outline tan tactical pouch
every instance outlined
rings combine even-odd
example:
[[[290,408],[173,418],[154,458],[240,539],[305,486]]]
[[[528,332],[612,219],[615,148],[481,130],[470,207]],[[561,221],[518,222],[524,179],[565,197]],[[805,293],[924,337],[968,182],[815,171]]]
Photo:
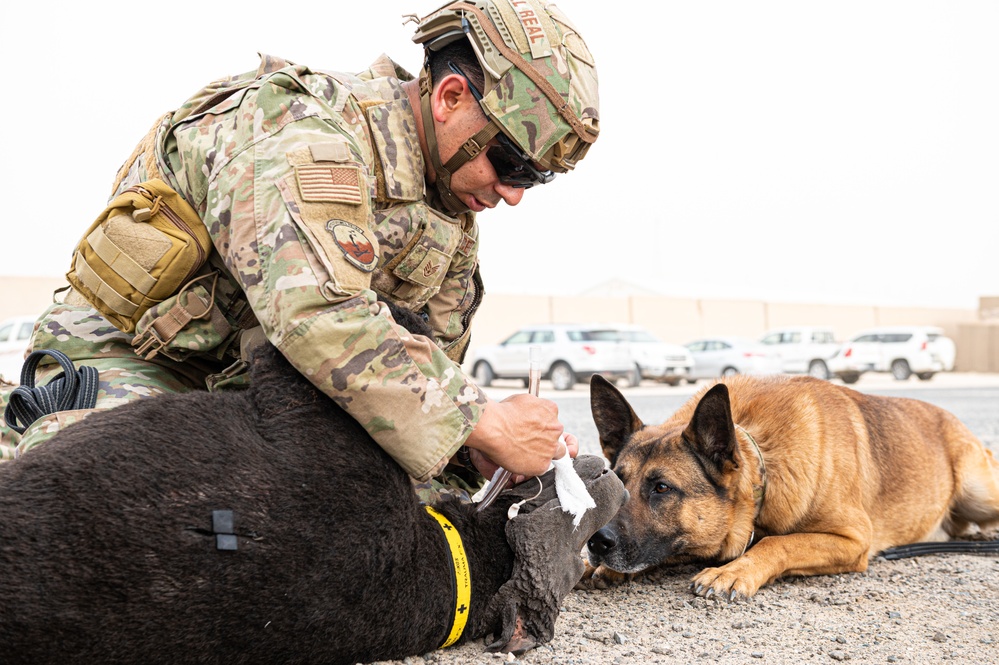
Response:
[[[161,180],[153,179],[130,188],[115,197],[86,233],[75,250],[72,267],[66,276],[74,288],[119,329],[127,333],[133,332],[138,321],[148,309],[173,295],[192,278],[208,257],[212,242],[207,228],[189,204]]]

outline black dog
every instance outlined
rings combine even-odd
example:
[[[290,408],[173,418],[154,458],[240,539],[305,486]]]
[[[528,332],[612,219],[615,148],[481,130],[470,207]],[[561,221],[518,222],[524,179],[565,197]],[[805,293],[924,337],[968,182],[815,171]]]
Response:
[[[0,660],[13,663],[296,662],[358,663],[429,652],[444,643],[456,614],[452,558],[442,530],[416,498],[409,478],[357,423],[293,369],[273,347],[266,346],[253,358],[251,388],[240,392],[174,395],[139,401],[90,416],[19,459],[0,466]],[[537,478],[506,492],[485,512],[448,498],[436,506],[460,533],[468,558],[472,589],[463,641],[492,634],[497,638],[490,648],[521,652],[551,639],[560,602],[582,574],[581,546],[624,502],[623,486],[598,457],[582,456],[574,464],[597,504],[576,530],[560,507],[550,478],[542,477],[544,491],[508,522],[508,506],[539,491]]]

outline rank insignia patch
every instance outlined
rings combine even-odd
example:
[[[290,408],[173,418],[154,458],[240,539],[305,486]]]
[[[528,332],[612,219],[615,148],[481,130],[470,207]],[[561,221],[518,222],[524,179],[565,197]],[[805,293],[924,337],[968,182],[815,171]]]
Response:
[[[361,179],[358,166],[335,166],[323,164],[308,164],[296,167],[296,175],[300,192],[303,200],[309,202],[343,202],[358,205],[362,203]]]
[[[446,255],[437,249],[430,248],[420,264],[409,275],[409,280],[424,286],[433,286],[441,283],[450,261]]]
[[[376,257],[373,245],[367,238],[363,230],[357,226],[346,221],[337,219],[330,219],[325,226],[332,236],[334,241],[343,252],[346,259],[365,272],[372,272],[376,265]]]

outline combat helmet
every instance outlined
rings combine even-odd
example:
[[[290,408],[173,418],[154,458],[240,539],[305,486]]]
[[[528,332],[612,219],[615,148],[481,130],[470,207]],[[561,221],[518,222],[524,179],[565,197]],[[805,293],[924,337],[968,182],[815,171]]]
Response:
[[[428,56],[421,74],[421,95],[425,131],[440,191],[448,207],[460,213],[465,207],[449,191],[450,174],[478,154],[495,135],[502,145],[523,155],[528,163],[522,178],[509,180],[514,186],[526,187],[550,181],[556,173],[568,172],[583,158],[599,133],[598,82],[594,61],[583,39],[557,7],[542,0],[461,0],[449,3],[418,21],[413,41],[424,46]],[[470,139],[447,164],[441,166],[429,106],[431,87],[429,54],[459,39],[468,39],[486,79],[481,92],[470,86],[490,122],[485,129]]]

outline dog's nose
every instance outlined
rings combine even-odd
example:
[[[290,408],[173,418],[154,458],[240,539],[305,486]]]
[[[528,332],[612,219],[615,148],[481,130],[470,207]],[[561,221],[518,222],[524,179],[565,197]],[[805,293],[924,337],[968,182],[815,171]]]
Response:
[[[615,531],[608,527],[603,527],[593,534],[588,542],[588,548],[595,554],[600,556],[604,555],[616,546],[617,542],[617,537]]]

